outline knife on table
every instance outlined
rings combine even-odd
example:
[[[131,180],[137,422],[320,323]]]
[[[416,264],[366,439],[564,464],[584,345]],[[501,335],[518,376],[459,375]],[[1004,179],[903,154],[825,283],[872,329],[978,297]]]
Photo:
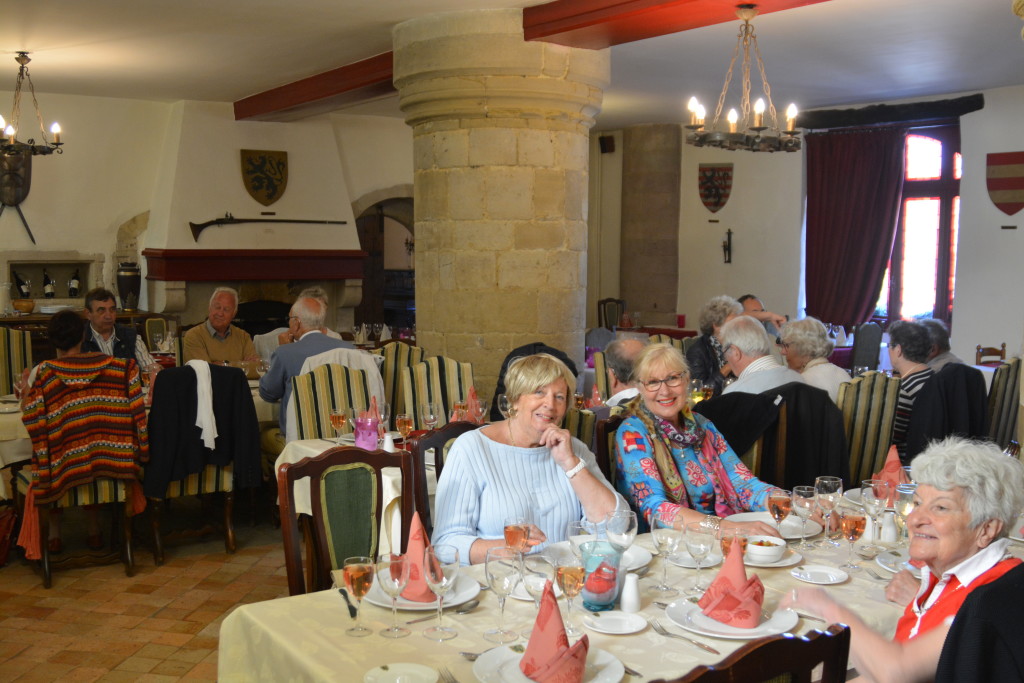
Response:
[[[347,592],[345,588],[339,588],[338,590],[341,595],[344,599],[348,607],[350,618],[355,619],[357,615],[357,610],[351,602]]]

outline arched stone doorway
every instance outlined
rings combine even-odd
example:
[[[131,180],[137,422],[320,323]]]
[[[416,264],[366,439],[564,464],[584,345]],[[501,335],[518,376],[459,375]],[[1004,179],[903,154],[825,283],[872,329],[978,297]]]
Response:
[[[398,188],[393,188],[387,197],[368,197],[363,199],[361,211],[357,211],[356,225],[361,248],[367,254],[364,261],[363,297],[355,312],[355,324],[383,322],[393,329],[411,327],[415,324],[414,231],[412,189],[410,185],[405,192]]]

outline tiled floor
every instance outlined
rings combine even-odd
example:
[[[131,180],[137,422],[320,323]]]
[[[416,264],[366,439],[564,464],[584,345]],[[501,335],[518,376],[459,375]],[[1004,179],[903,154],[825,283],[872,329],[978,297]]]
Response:
[[[10,564],[0,570],[0,681],[143,681],[216,680],[219,623],[237,606],[288,595],[280,533],[265,523],[253,528],[245,521],[235,524],[239,550],[233,555],[224,553],[222,537],[214,536],[166,548],[166,563],[156,568],[150,548],[139,544],[136,548],[136,574],[128,578],[122,564],[54,572],[52,589],[43,589],[41,575],[12,552]]]

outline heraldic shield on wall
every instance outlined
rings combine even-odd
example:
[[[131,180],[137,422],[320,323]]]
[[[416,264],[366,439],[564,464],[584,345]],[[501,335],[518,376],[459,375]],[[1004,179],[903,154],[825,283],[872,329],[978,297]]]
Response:
[[[287,152],[283,151],[253,150],[244,150],[240,150],[243,183],[247,191],[256,201],[265,206],[269,206],[278,200],[284,194],[288,181],[288,169]]]
[[[731,192],[733,177],[733,163],[700,163],[699,168],[699,174],[698,181],[700,198],[705,207],[713,213],[718,211],[728,202]]]
[[[1008,215],[1012,215],[1024,208],[1024,152],[1006,152],[987,154],[986,175],[987,188],[990,198],[996,207]]]

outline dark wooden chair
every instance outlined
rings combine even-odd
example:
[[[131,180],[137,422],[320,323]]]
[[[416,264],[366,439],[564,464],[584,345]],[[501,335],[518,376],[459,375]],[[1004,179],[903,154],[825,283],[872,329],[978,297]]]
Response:
[[[624,418],[620,407],[619,412],[610,414],[607,418],[598,420],[596,426],[596,450],[595,454],[599,468],[609,482],[615,487],[617,469],[615,459],[615,440],[617,431]]]
[[[1006,344],[1004,341],[1000,347],[984,347],[979,344],[976,348],[976,360],[975,365],[984,365],[994,367],[999,367],[1006,357]]]
[[[416,499],[416,509],[429,537],[433,530],[427,488],[425,456],[428,450],[434,449],[434,468],[436,480],[440,479],[446,455],[451,443],[458,437],[467,432],[478,428],[483,425],[464,421],[455,421],[434,430],[414,432],[408,442],[408,447],[413,459],[417,474]]]
[[[369,451],[351,446],[329,448],[318,456],[282,465],[277,472],[279,503],[289,594],[296,595],[331,588],[331,570],[340,568],[346,557],[357,556],[376,557],[379,544],[379,531],[384,513],[382,469],[386,467],[400,467],[402,480],[400,501],[401,513],[401,539],[395,546],[405,549],[415,506],[416,474],[413,458],[403,452]],[[304,578],[300,531],[300,517],[297,513],[293,494],[295,481],[309,477],[311,514],[301,519],[306,541],[306,569]]]
[[[877,370],[879,362],[879,354],[882,337],[881,327],[877,323],[867,322],[856,327],[850,363],[850,368],[865,367],[869,370]]]
[[[651,683],[747,683],[776,679],[793,683],[811,683],[813,670],[820,664],[824,665],[820,682],[825,683],[839,683],[846,680],[850,641],[850,630],[848,626],[833,623],[826,631],[815,631],[806,636],[799,636],[788,633],[754,640],[744,645],[715,665],[701,665],[681,677],[673,679],[659,679]]]
[[[610,298],[606,298],[597,301],[598,313],[598,322],[599,326],[612,330],[618,325],[621,318],[626,309],[626,305],[624,299]]]
[[[1020,358],[1014,358],[1010,362],[1002,364],[994,373],[988,398],[988,437],[1003,449],[1015,438],[1019,408],[1021,366],[1022,362]]]

